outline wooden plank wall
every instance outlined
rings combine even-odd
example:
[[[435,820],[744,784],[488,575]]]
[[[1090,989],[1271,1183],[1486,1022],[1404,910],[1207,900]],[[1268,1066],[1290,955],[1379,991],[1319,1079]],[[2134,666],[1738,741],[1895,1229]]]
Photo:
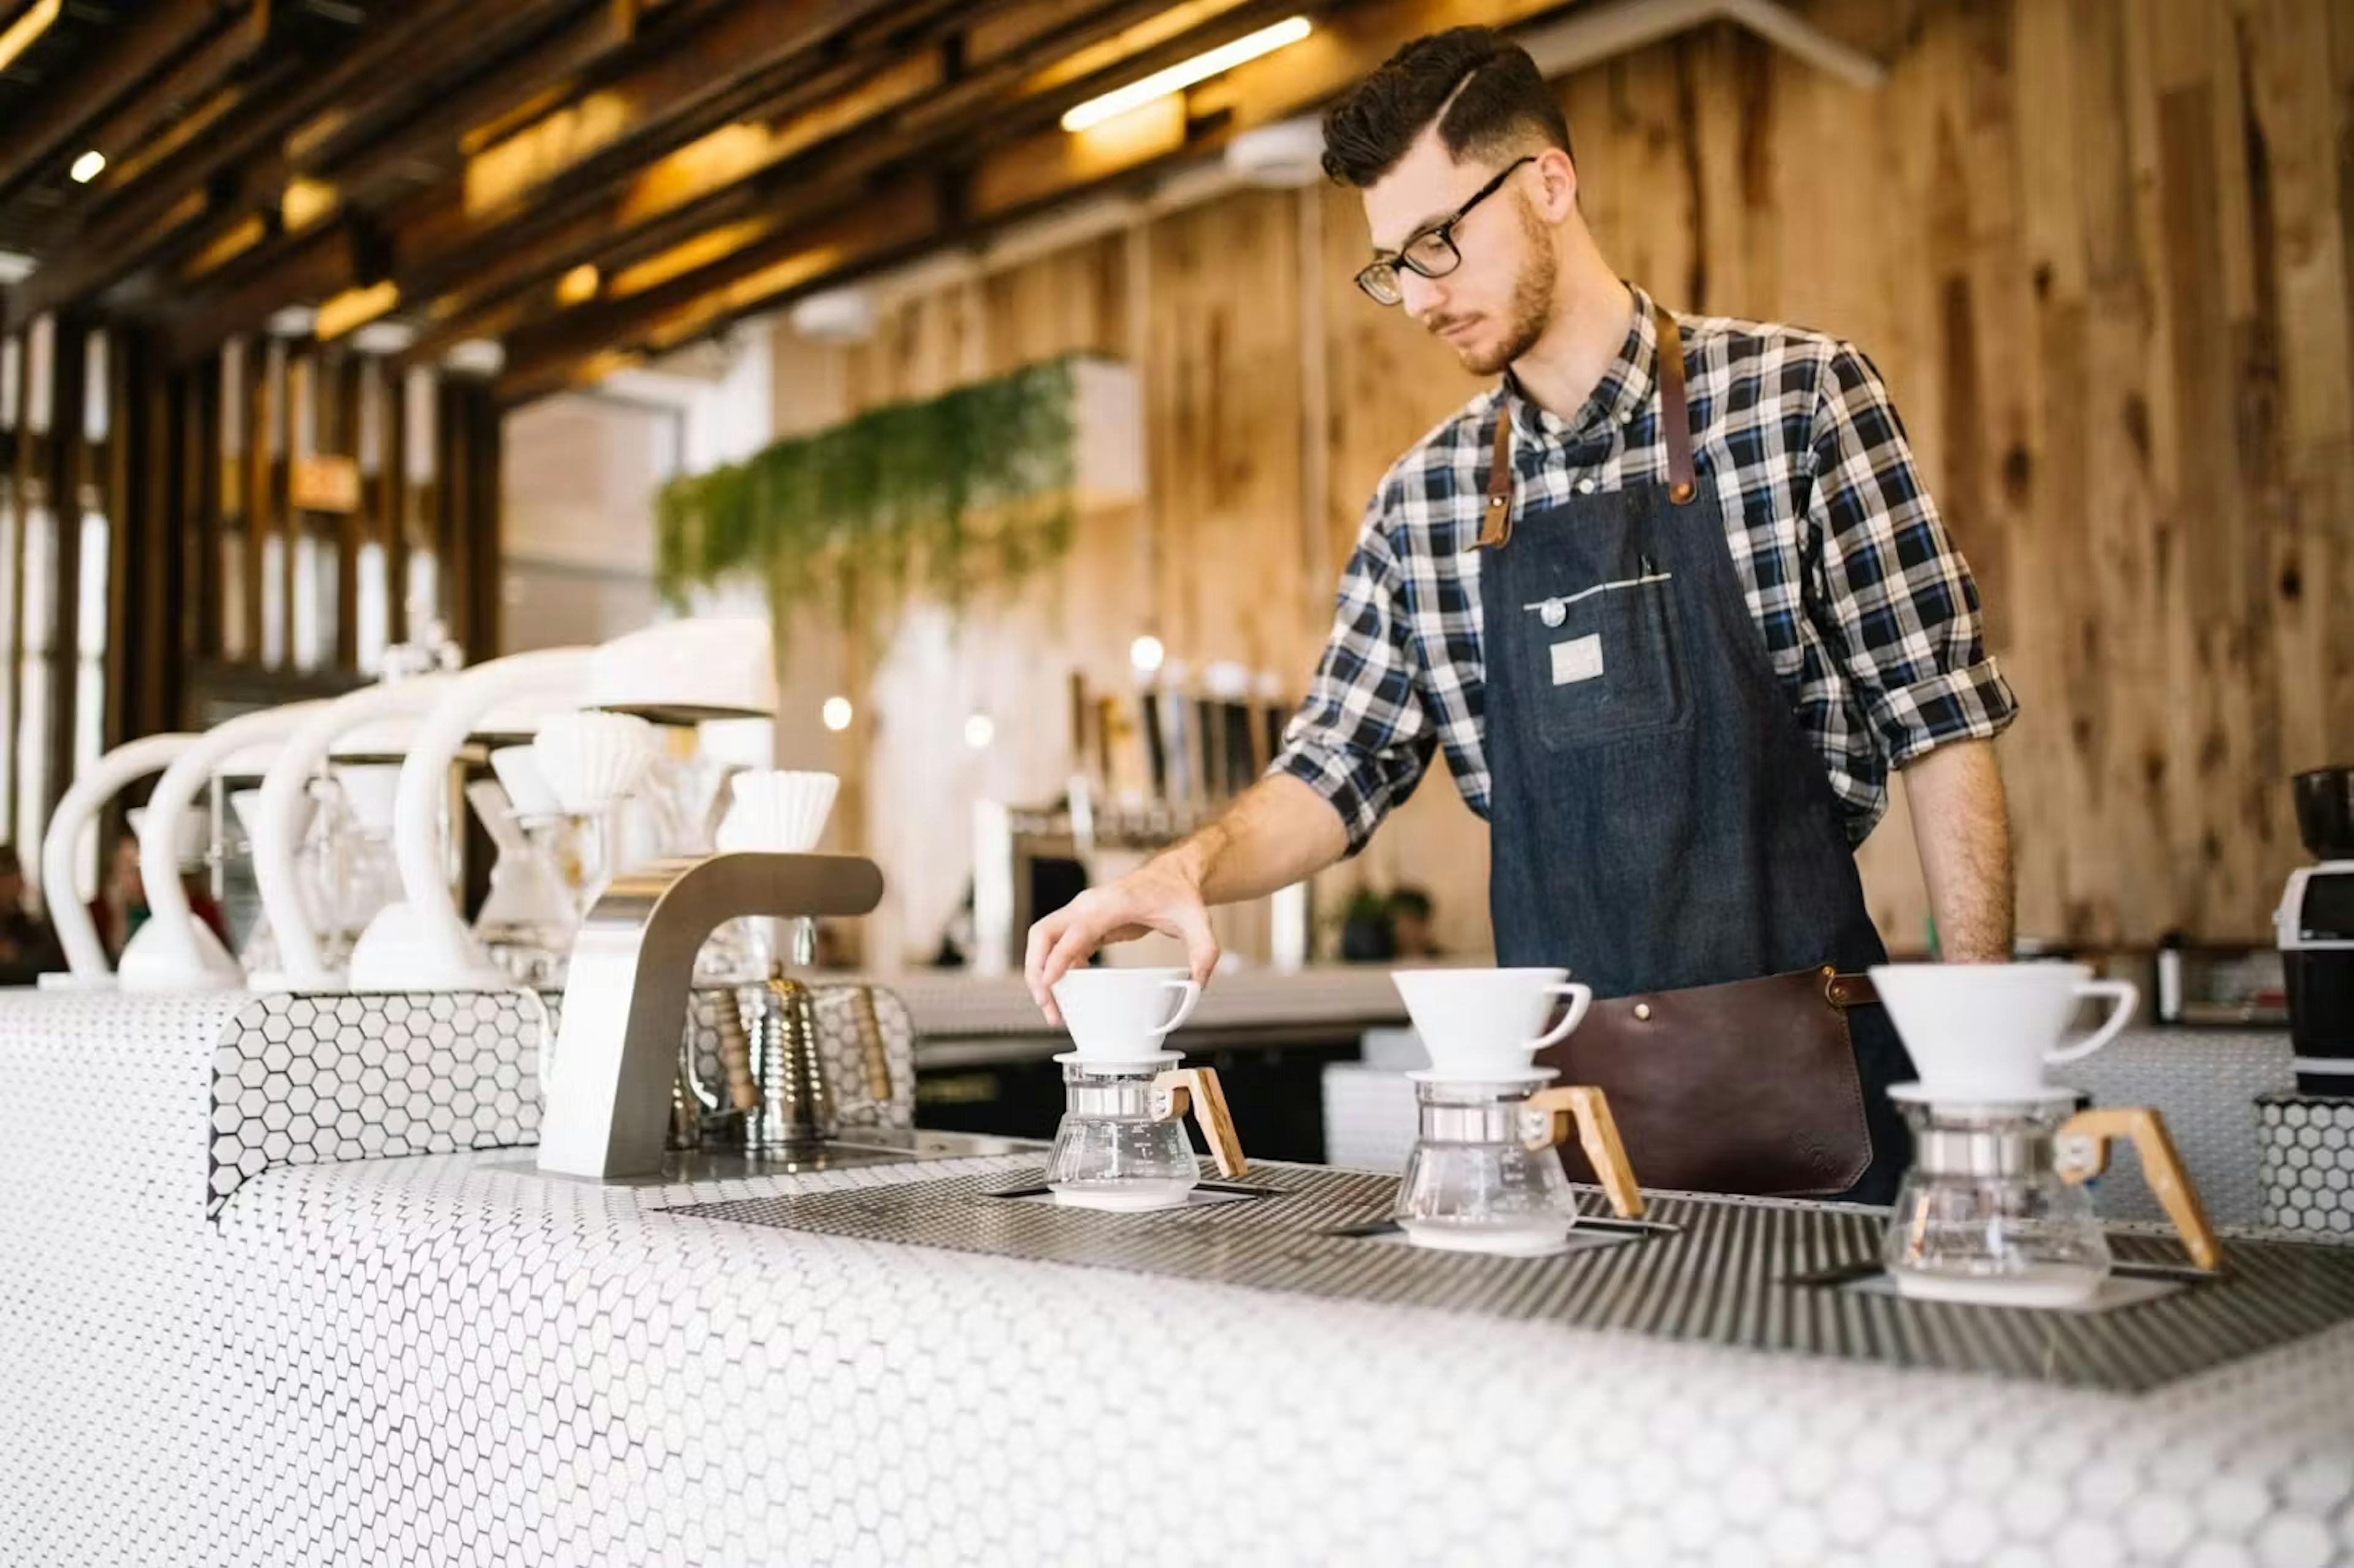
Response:
[[[1619,269],[1683,309],[1797,322],[1854,339],[1880,366],[1988,600],[1991,641],[2026,708],[2006,746],[2027,934],[2140,945],[2174,927],[2213,940],[2263,940],[2280,879],[2299,856],[2285,780],[2293,769],[2354,757],[2354,7],[2322,0],[1814,0],[1813,16],[1893,65],[1885,91],[1847,88],[1725,24],[1690,34],[1564,81],[1590,222]],[[871,344],[823,350],[779,333],[779,418],[793,429],[1080,346],[1134,357],[1146,376],[1152,501],[1133,515],[1091,518],[1060,580],[951,624],[919,614],[870,680],[805,621],[787,673],[793,690],[854,689],[863,715],[852,736],[787,741],[859,772],[842,832],[882,858],[897,888],[874,958],[927,952],[964,884],[963,792],[1049,796],[1067,768],[1062,691],[1067,670],[1119,680],[1129,640],[1150,623],[1180,659],[1234,659],[1304,682],[1364,499],[1394,455],[1476,390],[1445,350],[1349,288],[1364,237],[1352,195],[1321,191],[1240,194],[901,306]],[[1444,938],[1464,948],[1484,944],[1484,832],[1437,779],[1334,883],[1416,881],[1438,895]],[[1875,915],[1894,948],[1918,947],[1925,908],[1902,803],[1861,853]],[[963,715],[980,707],[997,718],[998,744],[981,757],[960,749]]]

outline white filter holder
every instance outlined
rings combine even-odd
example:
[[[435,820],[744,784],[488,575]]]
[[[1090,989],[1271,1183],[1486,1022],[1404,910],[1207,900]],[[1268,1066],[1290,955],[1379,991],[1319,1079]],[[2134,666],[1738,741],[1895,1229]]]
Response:
[[[65,973],[40,976],[41,990],[111,990],[116,983],[93,920],[78,889],[74,863],[81,834],[95,813],[133,779],[168,767],[200,737],[192,734],[164,734],[135,739],[111,750],[75,779],[61,799],[44,836],[40,853],[41,888],[49,920],[59,939],[69,967]]]
[[[307,991],[340,991],[346,983],[344,972],[327,964],[312,911],[303,905],[297,853],[316,805],[310,785],[332,755],[344,748],[372,756],[397,741],[404,749],[415,736],[419,715],[447,693],[451,676],[439,672],[407,676],[358,689],[322,705],[284,740],[261,785],[257,823],[251,828],[255,880],[280,961],[273,974],[255,977],[258,987]],[[335,773],[355,811],[364,813],[359,791],[354,791],[350,775],[375,771],[371,766],[340,764]],[[397,779],[399,768],[387,765],[381,776]]]
[[[656,717],[669,722],[774,715],[778,699],[769,624],[766,617],[692,619],[668,622],[616,639],[595,651],[588,676],[584,705]]]
[[[243,971],[217,938],[195,916],[180,878],[180,830],[196,796],[224,760],[264,742],[281,743],[326,705],[304,703],[239,715],[207,731],[173,760],[155,787],[140,830],[142,876],[152,916],[125,948],[118,979],[125,991],[232,990],[244,986]]]
[[[515,654],[454,673],[423,723],[402,768],[395,804],[394,843],[404,897],[378,913],[355,946],[351,963],[351,986],[366,991],[510,990],[513,983],[466,928],[448,883],[442,821],[450,766],[482,716],[504,701],[533,698],[551,705],[576,701],[587,674],[589,649],[569,648]]]

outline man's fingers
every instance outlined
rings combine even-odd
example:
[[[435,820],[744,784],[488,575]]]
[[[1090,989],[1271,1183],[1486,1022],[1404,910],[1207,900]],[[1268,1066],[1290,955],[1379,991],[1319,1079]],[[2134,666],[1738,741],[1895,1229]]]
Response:
[[[1024,975],[1034,1003],[1040,1008],[1049,1022],[1059,1027],[1061,1020],[1050,989],[1054,981],[1045,972],[1048,955],[1068,922],[1066,911],[1058,911],[1033,925],[1028,935],[1025,955]]]
[[[1192,978],[1198,984],[1207,984],[1220,956],[1220,947],[1210,925],[1206,909],[1197,905],[1179,914],[1174,933],[1184,942]]]
[[[1049,988],[1071,969],[1082,963],[1095,950],[1096,941],[1083,922],[1074,921],[1063,931],[1047,954],[1044,968]]]

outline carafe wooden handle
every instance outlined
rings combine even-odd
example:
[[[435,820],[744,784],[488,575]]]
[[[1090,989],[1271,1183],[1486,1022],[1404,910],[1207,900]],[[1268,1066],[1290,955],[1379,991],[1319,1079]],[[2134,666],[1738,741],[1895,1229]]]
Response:
[[[1182,1068],[1164,1071],[1154,1079],[1155,1089],[1169,1094],[1169,1119],[1182,1119],[1190,1108],[1203,1132],[1221,1176],[1231,1180],[1244,1175],[1247,1168],[1216,1073],[1213,1068]]]
[[[1582,1148],[1616,1213],[1622,1218],[1640,1217],[1644,1211],[1644,1201],[1628,1161],[1604,1091],[1595,1086],[1570,1086],[1547,1088],[1531,1096],[1526,1107],[1543,1116],[1543,1128],[1530,1136],[1527,1146],[1532,1150],[1550,1149],[1566,1139],[1574,1120]]]
[[[2058,1134],[2061,1175],[2073,1185],[2098,1176],[2107,1169],[2111,1139],[2128,1138],[2138,1155],[2145,1181],[2165,1210],[2192,1262],[2202,1269],[2215,1270],[2221,1264],[2220,1245],[2158,1112],[2147,1107],[2108,1107],[2080,1112],[2062,1124]]]

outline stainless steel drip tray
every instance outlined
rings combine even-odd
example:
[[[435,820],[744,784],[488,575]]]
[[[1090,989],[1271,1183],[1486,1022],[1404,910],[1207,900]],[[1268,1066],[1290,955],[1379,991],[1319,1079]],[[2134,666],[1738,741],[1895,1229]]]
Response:
[[[538,1171],[535,1151],[525,1149],[515,1159],[489,1161],[488,1168],[561,1181],[579,1181],[607,1185],[649,1187],[765,1175],[792,1175],[863,1167],[1020,1154],[1044,1148],[1035,1140],[966,1133],[876,1128],[855,1128],[833,1139],[808,1148],[715,1149],[667,1151],[661,1171],[642,1176],[598,1179],[556,1176]]]
[[[1626,1243],[1528,1258],[1364,1243],[1394,1202],[1394,1178],[1310,1167],[1258,1164],[1245,1178],[1267,1195],[1148,1212],[1117,1213],[1002,1198],[1023,1183],[997,1171],[675,1207],[666,1212],[685,1217],[1191,1279],[1317,1297],[1386,1303],[1769,1351],[1788,1351],[2126,1392],[2149,1390],[2354,1320],[2354,1249],[2273,1241],[2230,1242],[2224,1277],[2112,1312],[2079,1314],[1916,1301],[1888,1294],[1808,1286],[1804,1277],[1877,1266],[1886,1221],[1884,1210],[1659,1194]],[[2111,1243],[2126,1272],[2179,1256],[2163,1238],[2113,1234]],[[1628,1222],[1581,1219],[1601,1235]]]

